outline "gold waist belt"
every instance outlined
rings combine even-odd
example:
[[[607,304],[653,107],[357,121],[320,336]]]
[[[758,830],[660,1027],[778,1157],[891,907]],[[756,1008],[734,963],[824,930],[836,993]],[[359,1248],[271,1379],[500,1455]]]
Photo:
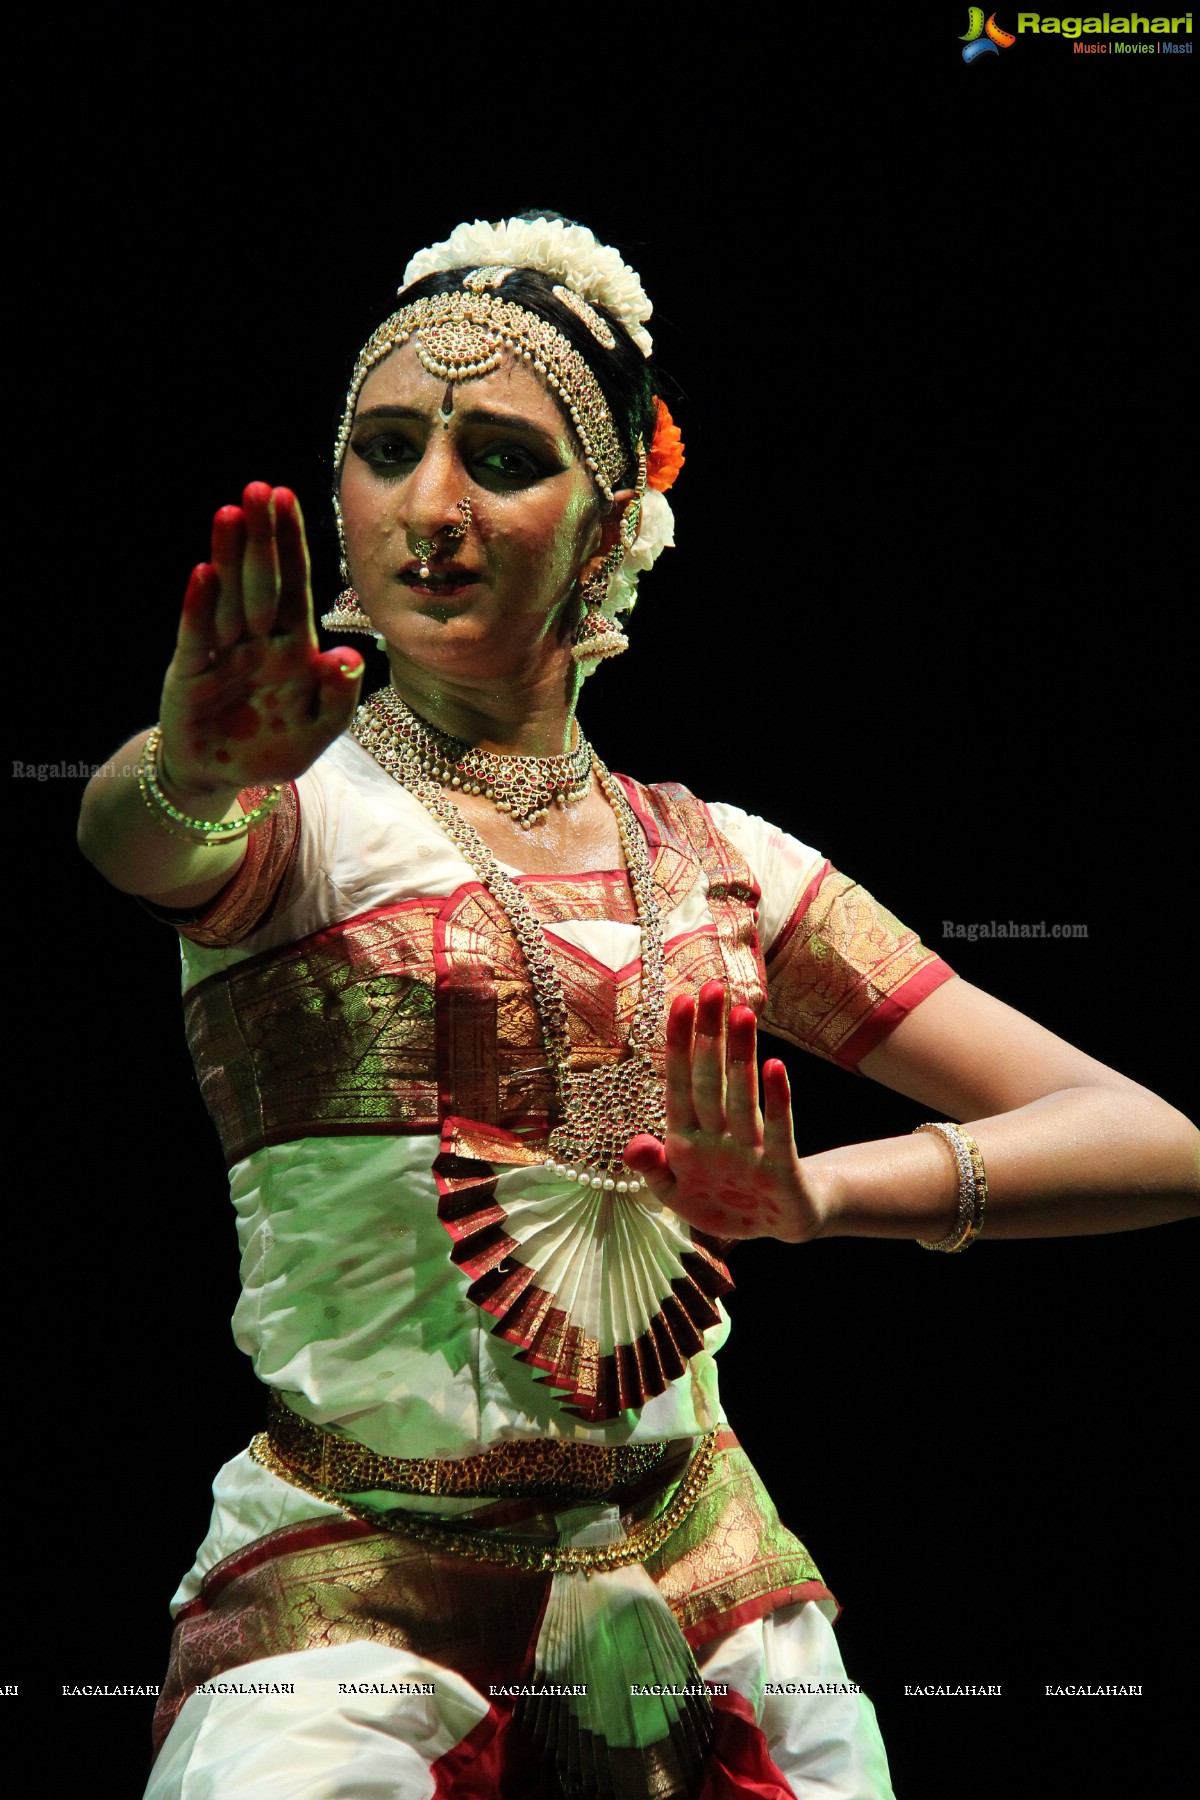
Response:
[[[282,1465],[280,1472],[332,1496],[378,1491],[429,1496],[499,1498],[542,1495],[599,1501],[628,1487],[655,1468],[670,1449],[670,1440],[611,1446],[557,1439],[516,1440],[464,1458],[405,1458],[382,1455],[299,1417],[271,1390],[268,1401],[268,1425],[251,1446],[259,1462]]]

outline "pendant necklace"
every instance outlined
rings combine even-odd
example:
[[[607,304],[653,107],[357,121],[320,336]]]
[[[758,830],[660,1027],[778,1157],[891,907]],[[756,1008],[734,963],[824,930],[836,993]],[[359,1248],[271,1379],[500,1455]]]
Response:
[[[350,729],[357,742],[436,819],[506,916],[526,962],[562,1121],[551,1131],[544,1163],[566,1179],[619,1194],[636,1193],[646,1184],[623,1163],[624,1145],[640,1132],[665,1137],[665,1090],[652,1051],[661,1036],[666,990],[663,930],[644,836],[623,790],[581,735],[569,755],[555,758],[504,757],[474,750],[427,725],[390,689],[383,689],[359,707]],[[543,927],[513,879],[449,797],[446,786],[483,794],[525,827],[544,816],[552,803],[571,804],[588,792],[592,770],[615,816],[642,941],[640,987],[623,1060],[586,1070],[572,1069],[568,1014],[562,985]],[[461,767],[471,771],[471,784],[445,773]],[[564,765],[571,765],[574,786],[564,786]],[[513,795],[527,816],[518,816]],[[449,759],[455,747],[467,754]]]

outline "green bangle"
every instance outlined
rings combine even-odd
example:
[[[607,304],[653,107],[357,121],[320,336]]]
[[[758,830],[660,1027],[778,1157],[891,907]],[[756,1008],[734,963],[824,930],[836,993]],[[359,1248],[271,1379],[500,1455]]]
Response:
[[[239,840],[270,815],[280,800],[282,787],[275,784],[257,807],[235,819],[218,821],[198,819],[185,814],[173,805],[162,790],[159,777],[158,756],[162,738],[162,727],[159,723],[149,733],[138,765],[137,780],[143,800],[160,825],[174,835],[208,847]]]

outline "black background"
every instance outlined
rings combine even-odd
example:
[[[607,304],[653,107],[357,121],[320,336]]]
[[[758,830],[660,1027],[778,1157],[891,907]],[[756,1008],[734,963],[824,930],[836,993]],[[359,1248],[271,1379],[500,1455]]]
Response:
[[[679,545],[644,583],[629,655],[588,686],[583,724],[612,766],[761,811],[859,877],[964,975],[1188,1109],[1193,911],[1184,876],[1193,737],[1184,580],[1184,425],[1190,388],[1181,264],[1191,60],[1084,58],[1047,39],[963,66],[963,7],[935,6],[919,19],[853,10],[714,30],[690,13],[580,20],[449,12],[436,24],[353,7],[318,30],[205,9],[125,10],[43,40],[24,66],[30,103],[9,227],[21,250],[11,289],[29,315],[7,341],[15,465],[9,481],[10,752],[19,762],[97,761],[154,715],[179,597],[214,510],[255,477],[296,487],[312,524],[318,602],[338,585],[326,504],[331,440],[355,350],[389,306],[408,254],[466,218],[548,204],[620,245],[654,299],[656,352],[689,454],[674,500]],[[1135,1235],[989,1247],[951,1261],[885,1241],[741,1248],[722,1381],[730,1419],[843,1603],[842,1653],[877,1704],[900,1800],[1178,1792],[1194,1612],[1182,1372],[1194,1226]],[[174,941],[75,857],[70,837],[82,782],[14,780],[10,793],[12,1229],[8,1545],[32,1583],[0,1650],[21,1711],[77,1768],[104,1767],[107,1792],[140,1793],[150,1702],[60,1697],[62,1683],[157,1682],[167,1650],[166,1601],[206,1529],[211,1475],[260,1425],[259,1389],[228,1334],[237,1264],[220,1160],[181,1040]],[[812,1149],[908,1129],[922,1115],[888,1092],[793,1054],[801,1146]],[[945,920],[1084,922],[1085,941],[945,942]],[[906,1698],[905,1684],[1002,1683],[998,1700]],[[1141,1699],[1048,1699],[1045,1684],[1141,1683]]]

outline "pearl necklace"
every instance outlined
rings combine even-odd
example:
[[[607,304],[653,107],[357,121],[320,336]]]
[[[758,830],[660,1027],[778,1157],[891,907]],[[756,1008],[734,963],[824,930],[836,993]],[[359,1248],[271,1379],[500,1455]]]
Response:
[[[624,1194],[638,1192],[644,1183],[623,1164],[623,1149],[631,1137],[644,1132],[663,1138],[666,1127],[663,1085],[652,1051],[661,1038],[666,992],[663,930],[644,837],[624,792],[598,757],[589,751],[597,778],[615,816],[638,921],[641,941],[641,980],[624,1059],[589,1070],[572,1069],[568,1014],[562,985],[543,927],[514,881],[422,762],[412,741],[400,737],[392,722],[392,709],[376,695],[357,711],[350,731],[363,748],[437,820],[506,916],[526,962],[562,1121],[550,1133],[545,1164],[558,1174],[583,1186]]]
[[[422,772],[448,787],[470,795],[482,795],[526,830],[543,820],[555,803],[561,807],[579,802],[590,792],[593,751],[575,723],[576,745],[572,751],[557,757],[528,757],[508,756],[480,750],[430,725],[407,706],[394,689],[385,688],[373,695],[367,704],[394,737],[397,753],[418,763]]]

